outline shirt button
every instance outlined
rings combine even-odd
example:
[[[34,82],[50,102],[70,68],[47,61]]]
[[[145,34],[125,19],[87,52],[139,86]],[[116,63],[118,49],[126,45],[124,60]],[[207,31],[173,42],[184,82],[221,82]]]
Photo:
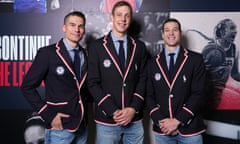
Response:
[[[126,87],[126,83],[125,84],[124,82],[123,87]]]

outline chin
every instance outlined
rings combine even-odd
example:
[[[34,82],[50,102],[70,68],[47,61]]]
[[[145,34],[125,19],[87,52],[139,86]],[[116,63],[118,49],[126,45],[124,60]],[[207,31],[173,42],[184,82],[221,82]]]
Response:
[[[173,44],[172,45],[171,43],[167,45],[170,47],[177,47],[179,45],[175,43]]]

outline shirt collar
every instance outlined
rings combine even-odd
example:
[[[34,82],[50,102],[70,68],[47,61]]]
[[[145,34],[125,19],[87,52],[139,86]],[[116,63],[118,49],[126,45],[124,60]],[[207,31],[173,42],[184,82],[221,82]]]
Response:
[[[118,42],[119,39],[115,36],[113,32],[112,31],[110,32],[113,42]],[[126,42],[127,40],[127,36],[124,36],[123,41]]]

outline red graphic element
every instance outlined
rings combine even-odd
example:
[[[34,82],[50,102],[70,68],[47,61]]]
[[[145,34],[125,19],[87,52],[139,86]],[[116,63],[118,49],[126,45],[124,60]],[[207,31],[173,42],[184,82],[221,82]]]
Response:
[[[30,67],[32,63],[33,62],[13,62],[7,61],[5,62],[0,62],[0,86],[3,87],[19,87],[21,84],[23,80],[23,77],[26,73]]]
[[[121,0],[104,0],[102,8],[102,12],[107,13],[111,13],[113,7],[116,2],[120,1]],[[127,1],[132,7],[133,12],[136,11],[136,0],[124,0]]]
[[[233,78],[229,77],[225,87],[222,93],[220,102],[217,108],[217,109],[222,110],[240,110],[240,82],[234,80]]]

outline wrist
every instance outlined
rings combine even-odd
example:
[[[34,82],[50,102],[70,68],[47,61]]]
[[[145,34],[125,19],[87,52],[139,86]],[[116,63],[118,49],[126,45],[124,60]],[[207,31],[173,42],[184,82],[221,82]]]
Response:
[[[174,119],[176,123],[178,127],[181,123],[178,119],[174,118]]]
[[[131,112],[135,114],[136,112],[136,110],[132,107],[128,107],[128,108]]]

